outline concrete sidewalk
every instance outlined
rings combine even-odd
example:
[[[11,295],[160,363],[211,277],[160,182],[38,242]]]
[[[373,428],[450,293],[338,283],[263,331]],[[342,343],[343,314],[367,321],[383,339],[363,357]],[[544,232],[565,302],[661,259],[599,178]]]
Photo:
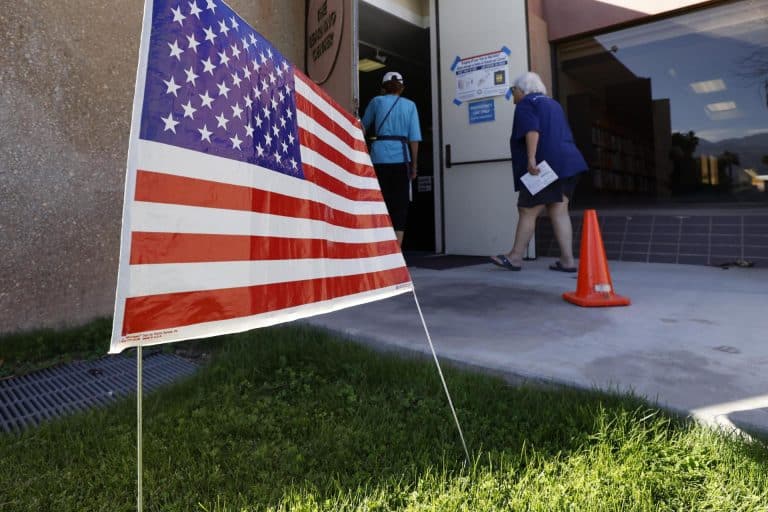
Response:
[[[522,272],[512,272],[487,264],[440,270],[410,268],[415,290],[439,357],[514,375],[583,387],[633,392],[665,407],[692,414],[706,422],[768,432],[768,268],[721,268],[688,265],[609,262],[615,291],[632,299],[632,306],[620,308],[581,308],[563,301],[561,293],[576,290],[576,275],[550,271],[547,267],[554,259],[542,259],[526,263]],[[428,353],[429,348],[412,293],[314,318],[309,322],[376,345],[402,348]]]

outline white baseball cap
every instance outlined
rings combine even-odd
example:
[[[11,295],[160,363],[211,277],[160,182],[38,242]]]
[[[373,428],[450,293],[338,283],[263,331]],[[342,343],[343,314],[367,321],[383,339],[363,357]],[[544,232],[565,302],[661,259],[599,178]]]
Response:
[[[403,84],[403,78],[401,74],[397,72],[391,71],[386,73],[385,73],[384,77],[383,75],[382,83],[386,83],[392,81],[398,81]]]

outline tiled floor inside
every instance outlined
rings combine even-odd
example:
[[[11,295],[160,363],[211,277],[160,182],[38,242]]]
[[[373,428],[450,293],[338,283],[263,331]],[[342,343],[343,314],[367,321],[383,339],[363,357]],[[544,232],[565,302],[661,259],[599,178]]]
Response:
[[[683,213],[634,213],[598,212],[598,219],[607,258],[611,260],[706,265],[720,265],[745,261],[761,267],[768,267],[768,208],[764,212],[755,213],[709,214],[705,212]],[[549,218],[544,215],[537,224],[536,237],[537,255],[556,257],[560,254]],[[582,223],[582,214],[575,211],[572,215],[575,255],[579,254]]]

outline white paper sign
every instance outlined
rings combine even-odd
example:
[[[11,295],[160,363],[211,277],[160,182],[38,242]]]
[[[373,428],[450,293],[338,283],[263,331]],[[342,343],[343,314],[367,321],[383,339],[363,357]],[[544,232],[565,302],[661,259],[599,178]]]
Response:
[[[503,51],[498,51],[459,60],[455,70],[457,80],[456,87],[456,99],[463,101],[469,101],[482,98],[504,95],[509,88],[508,64],[509,56]]]
[[[520,179],[532,195],[535,195],[558,178],[557,175],[545,160],[537,164],[540,172],[536,176],[529,173],[524,174]]]

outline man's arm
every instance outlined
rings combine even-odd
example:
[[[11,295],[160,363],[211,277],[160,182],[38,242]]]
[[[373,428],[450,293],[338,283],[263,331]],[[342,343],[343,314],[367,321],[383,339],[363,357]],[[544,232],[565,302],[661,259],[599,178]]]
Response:
[[[410,178],[413,179],[417,176],[418,162],[418,153],[419,141],[409,141],[410,151],[411,155],[410,170]]]
[[[417,176],[418,162],[418,154],[419,142],[421,139],[421,131],[419,121],[418,113],[414,104],[412,103],[413,107],[411,113],[408,137],[409,135],[409,143],[411,155],[411,162],[410,177],[412,181]]]

